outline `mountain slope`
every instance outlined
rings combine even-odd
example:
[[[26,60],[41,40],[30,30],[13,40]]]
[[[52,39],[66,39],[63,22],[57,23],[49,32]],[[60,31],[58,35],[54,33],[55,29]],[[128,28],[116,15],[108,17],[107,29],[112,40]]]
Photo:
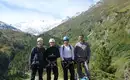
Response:
[[[10,29],[16,31],[20,31],[20,30],[12,26],[5,23],[1,21],[0,22],[0,29]]]
[[[24,79],[28,77],[29,76],[25,73],[28,72],[29,66],[28,64],[29,60],[30,53],[32,48],[36,46],[36,40],[38,37],[42,37],[44,39],[44,43],[46,46],[47,48],[48,44],[49,38],[53,37],[51,36],[46,34],[37,36],[33,36],[33,35],[27,33],[19,32],[7,29],[6,30],[2,29],[0,29],[0,80],[26,80]],[[57,42],[61,40],[57,38],[56,39]]]
[[[9,80],[20,80],[20,78],[24,78],[25,73],[22,73],[27,70],[28,64],[27,66],[29,54],[31,50],[31,49],[35,44],[35,40],[36,40],[35,36],[29,35],[31,34],[26,34],[22,32],[18,32],[11,30],[0,30],[0,65],[1,63],[0,70],[0,80],[8,79]]]
[[[130,72],[129,74],[130,64],[130,54],[129,56],[130,48],[130,27],[129,23],[130,19],[130,1],[128,0],[102,0],[93,6],[87,11],[83,13],[75,18],[72,18],[67,21],[63,23],[57,27],[47,32],[47,33],[56,37],[62,38],[64,35],[68,35],[70,38],[73,44],[78,41],[77,40],[78,35],[83,34],[85,34],[85,37],[88,37],[89,40],[88,41],[91,45],[92,55],[90,63],[90,67],[92,76],[92,80],[123,80],[126,78],[129,80],[130,78],[129,79]]]
[[[48,20],[50,21],[44,20],[46,21],[42,20],[33,20],[31,21],[23,22],[15,24],[13,25],[24,32],[27,32],[33,34],[38,35],[49,30],[50,30],[55,27],[62,22],[60,21],[62,20]]]

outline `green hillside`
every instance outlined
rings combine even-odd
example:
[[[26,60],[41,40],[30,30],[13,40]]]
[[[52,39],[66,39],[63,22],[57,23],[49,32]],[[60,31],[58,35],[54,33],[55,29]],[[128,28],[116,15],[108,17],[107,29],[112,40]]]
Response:
[[[130,28],[130,1],[128,0],[102,0],[93,6],[87,11],[76,17],[74,17],[65,22],[61,24],[55,28],[45,33],[38,36],[35,36],[26,33],[9,30],[0,30],[0,80],[26,80],[24,79],[29,77],[26,75],[26,71],[27,73],[29,68],[28,65],[28,61],[31,49],[36,45],[36,41],[37,37],[43,37],[46,46],[48,46],[48,42],[49,38],[53,37],[56,38],[57,44],[61,44],[61,40],[60,40],[64,35],[68,35],[69,36],[71,40],[69,41],[74,45],[77,41],[77,39],[78,35],[83,34],[87,37],[88,37],[88,42],[90,43],[92,52],[90,64],[90,68],[92,80],[130,80]],[[63,75],[62,72],[60,61],[58,62],[60,66],[59,73],[60,77]]]
[[[29,34],[26,34],[22,32],[20,32],[9,30],[0,30],[0,66],[1,64],[0,69],[0,80],[8,79],[9,80],[19,80],[23,78],[27,77],[27,75],[25,75],[25,73],[28,69],[28,58],[30,54],[31,49],[35,44],[36,37]]]
[[[90,66],[92,78],[92,80],[124,80],[126,76],[127,78],[127,80],[130,80],[129,76],[130,74],[129,70],[130,68],[130,24],[130,1],[128,0],[102,0],[95,5],[91,7],[88,11],[84,12],[80,15],[74,18],[72,18],[65,22],[61,24],[57,27],[47,32],[49,34],[60,38],[64,36],[64,35],[68,35],[71,39],[71,43],[74,44],[78,41],[77,40],[78,35],[83,34],[85,34],[87,38],[88,35],[88,41],[91,45],[92,54],[91,59]]]
[[[34,36],[27,33],[20,32],[9,30],[0,30],[0,80],[26,80],[23,78],[28,78],[28,75],[25,74],[27,73],[29,69],[29,65],[28,65],[30,53],[32,48],[36,46],[36,41],[37,37],[42,37],[44,40],[44,42],[46,46],[48,45],[48,41],[52,36],[46,34],[37,36]],[[56,39],[58,42],[58,40],[60,41],[57,37]]]

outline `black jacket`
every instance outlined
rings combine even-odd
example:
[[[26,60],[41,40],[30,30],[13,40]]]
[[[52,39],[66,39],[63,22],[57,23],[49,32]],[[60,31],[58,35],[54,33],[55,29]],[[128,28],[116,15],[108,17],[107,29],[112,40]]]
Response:
[[[45,55],[44,57],[45,52],[45,48],[43,48],[45,47],[41,48],[36,47],[32,49],[30,59],[30,65],[32,65],[33,60],[34,62],[35,55],[37,55],[38,60],[41,67],[45,67],[47,63],[46,60]]]
[[[48,60],[52,61],[57,60],[58,57],[59,59],[60,55],[59,48],[55,46],[51,47],[50,47],[46,50],[45,54],[46,60]]]

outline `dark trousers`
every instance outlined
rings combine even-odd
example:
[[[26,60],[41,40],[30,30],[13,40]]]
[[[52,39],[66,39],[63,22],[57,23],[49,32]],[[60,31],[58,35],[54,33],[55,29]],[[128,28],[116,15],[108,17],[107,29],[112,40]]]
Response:
[[[38,70],[39,80],[43,80],[42,75],[43,77],[43,67],[40,67],[34,66],[30,69],[32,70],[31,75],[31,80],[35,80],[35,77]]]
[[[82,63],[85,70],[85,72],[88,78],[90,78],[90,73],[89,73],[87,61],[83,61],[85,62],[80,63],[82,62],[78,62],[77,65],[77,70],[79,77],[79,78],[83,78],[85,76],[83,72],[82,71]]]
[[[47,74],[47,80],[51,80],[51,71],[53,71],[54,76],[54,80],[58,80],[58,67],[56,66],[52,67],[53,68],[49,67],[46,68]]]
[[[75,76],[73,75],[75,75],[74,68],[74,64],[68,64],[70,65],[66,64],[62,64],[64,76],[64,80],[68,80],[68,69],[70,73],[70,80],[74,80]]]

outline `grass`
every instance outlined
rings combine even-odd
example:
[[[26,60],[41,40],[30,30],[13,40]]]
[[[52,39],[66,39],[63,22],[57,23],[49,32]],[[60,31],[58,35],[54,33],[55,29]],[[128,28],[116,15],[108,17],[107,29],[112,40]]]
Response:
[[[89,34],[88,41],[91,46],[91,55],[90,68],[92,76],[92,80],[124,80],[124,75],[125,75],[124,71],[128,71],[130,68],[130,55],[129,57],[130,50],[129,52],[130,46],[130,36],[129,32],[130,12],[130,1],[128,0],[102,0],[104,1],[100,5],[91,7],[89,10],[76,17],[65,22],[61,24],[55,28],[43,34],[39,35],[40,36],[44,38],[45,44],[46,45],[48,45],[48,41],[50,37],[52,37],[56,38],[57,44],[62,44],[61,40],[64,35],[68,35],[70,38],[70,42],[73,46],[77,42],[77,38],[79,34],[84,34],[86,38]],[[0,49],[2,52],[7,51],[4,53],[8,54],[15,53],[16,55],[13,59],[11,65],[11,70],[14,71],[18,69],[28,71],[22,66],[27,67],[27,63],[26,63],[31,49],[36,43],[36,36],[31,36],[31,35],[20,32],[16,32],[8,30],[1,31],[2,35],[0,32],[0,44],[2,45]],[[102,59],[104,59],[100,56],[97,56],[97,52],[103,54],[103,50],[102,52],[100,46],[101,46],[103,42],[108,51],[108,54],[111,55],[111,62],[109,62],[110,66],[106,68],[109,70],[104,71],[97,67],[97,63],[96,62],[97,58]],[[63,74],[62,71],[60,60],[58,60],[59,70],[61,78]],[[22,45],[23,43],[25,47],[25,49],[19,49],[20,47],[16,45]],[[15,44],[16,46],[14,51],[10,51],[15,47],[13,45]],[[98,64],[102,64],[99,61]],[[108,64],[106,63],[104,62],[104,64]],[[7,44],[5,45],[2,44]]]
[[[96,80],[122,80],[124,79],[123,75],[125,70],[124,67],[129,64],[129,59],[128,59],[122,56],[127,56],[128,58],[129,50],[130,41],[129,32],[129,26],[130,16],[129,18],[130,12],[130,1],[128,0],[101,0],[104,2],[100,5],[91,7],[89,10],[74,18],[69,20],[64,23],[61,24],[55,28],[47,32],[49,34],[58,37],[64,36],[63,32],[69,30],[67,29],[72,29],[66,33],[70,38],[70,43],[74,45],[77,41],[77,39],[78,35],[83,34],[85,35],[85,37],[91,34],[89,37],[88,42],[90,43],[92,52],[91,63],[90,62],[92,76],[95,76]],[[98,70],[102,72],[101,73],[97,73],[99,72],[95,70],[97,64],[95,63],[96,59],[97,55],[96,57],[97,51],[101,53],[103,52],[96,49],[102,44],[100,43],[104,42],[106,46],[110,53],[107,54],[110,54],[112,57],[112,61],[110,67],[114,69],[111,70],[117,70],[113,73],[107,73],[106,75],[102,73],[104,71],[100,70]],[[113,75],[115,77],[111,77],[109,74]],[[100,57],[101,59],[103,58],[101,57]],[[96,76],[94,75],[95,73],[96,75]],[[94,79],[95,78],[91,79],[94,80]],[[105,76],[107,75],[108,77]],[[101,75],[103,76],[100,76]]]

